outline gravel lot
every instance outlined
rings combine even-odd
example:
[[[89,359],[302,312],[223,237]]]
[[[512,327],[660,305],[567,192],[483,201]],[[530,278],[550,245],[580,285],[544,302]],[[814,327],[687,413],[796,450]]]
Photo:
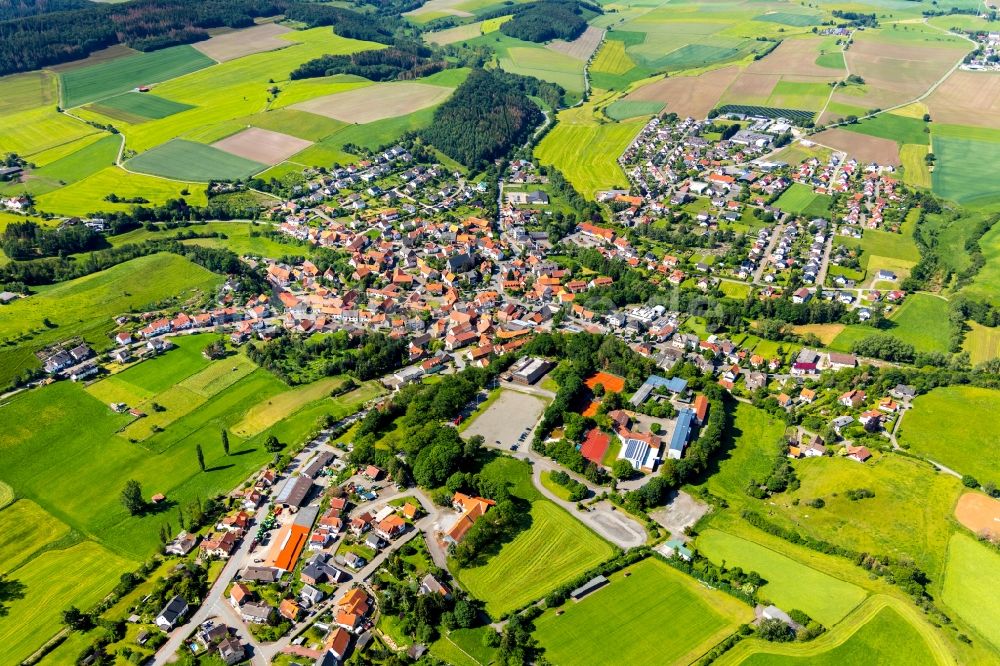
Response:
[[[462,433],[467,437],[482,435],[488,445],[495,445],[495,440],[500,440],[502,446],[506,448],[517,441],[522,432],[534,428],[545,408],[545,402],[538,397],[510,390],[503,390],[499,398]],[[522,445],[530,444],[530,440],[526,437]]]

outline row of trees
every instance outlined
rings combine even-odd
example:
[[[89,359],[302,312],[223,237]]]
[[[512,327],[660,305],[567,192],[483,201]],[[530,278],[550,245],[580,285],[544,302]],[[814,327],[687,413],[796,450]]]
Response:
[[[345,74],[359,76],[375,81],[402,80],[418,78],[432,74],[445,68],[446,64],[442,60],[431,60],[432,51],[427,46],[409,41],[405,46],[395,46],[384,49],[364,51],[346,55],[324,55],[304,63],[290,73],[290,78],[294,80]]]

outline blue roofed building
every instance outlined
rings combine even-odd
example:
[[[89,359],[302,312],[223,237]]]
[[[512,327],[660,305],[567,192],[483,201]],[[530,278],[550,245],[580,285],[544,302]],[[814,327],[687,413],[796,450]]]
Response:
[[[689,409],[684,409],[679,412],[672,437],[667,454],[668,458],[675,459],[681,458],[690,438],[695,415],[693,411]]]
[[[687,380],[677,377],[669,379],[658,375],[650,375],[631,398],[630,402],[635,408],[644,403],[656,388],[664,388],[668,391],[674,394],[681,394],[687,389]]]

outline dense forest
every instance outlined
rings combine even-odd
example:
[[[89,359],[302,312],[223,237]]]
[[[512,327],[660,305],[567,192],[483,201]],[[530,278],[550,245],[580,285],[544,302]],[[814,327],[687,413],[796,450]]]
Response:
[[[512,19],[501,26],[500,30],[506,35],[527,41],[541,43],[556,39],[562,39],[568,41],[575,39],[586,30],[587,24],[579,3],[574,0],[543,0],[525,6],[523,10],[517,11]]]
[[[90,0],[0,0],[0,21],[15,19],[56,12],[83,8],[91,5]]]
[[[123,44],[139,50],[147,51],[208,39],[207,29],[221,27],[241,28],[253,25],[254,18],[281,14],[310,26],[333,25],[340,36],[390,43],[392,33],[378,21],[355,12],[330,6],[281,0],[201,0],[197,2],[182,0],[133,0],[123,4],[105,4],[87,3],[84,8],[0,21],[0,75],[30,70],[86,57],[95,51],[117,44]]]
[[[418,78],[432,74],[445,68],[446,62],[431,59],[432,51],[427,46],[415,43],[378,50],[365,51],[348,55],[325,55],[302,64],[289,75],[292,80],[330,76],[337,74],[347,74],[359,76],[376,81],[402,80]]]
[[[514,147],[523,143],[543,120],[543,115],[536,104],[527,97],[539,81],[494,70],[489,71],[479,69],[473,71],[465,82],[457,88],[453,96],[436,111],[433,124],[422,132],[423,138],[446,154],[469,167],[482,168],[490,161],[506,154]]]

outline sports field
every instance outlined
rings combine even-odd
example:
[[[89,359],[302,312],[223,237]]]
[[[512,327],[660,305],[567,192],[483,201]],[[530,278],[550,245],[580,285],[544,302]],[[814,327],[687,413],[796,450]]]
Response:
[[[84,277],[50,286],[37,287],[37,294],[14,302],[4,308],[4,316],[0,321],[0,340],[18,340],[17,346],[0,348],[0,381],[7,382],[25,369],[39,367],[33,352],[50,344],[78,335],[98,349],[110,348],[111,341],[108,335],[114,324],[112,317],[131,311],[144,311],[148,305],[169,297],[187,298],[208,293],[221,283],[221,277],[179,256],[171,254],[158,254],[132,260]],[[56,326],[51,329],[42,323],[47,317]],[[156,280],[138,279],[150,275],[159,276]]]
[[[63,107],[70,108],[109,97],[143,85],[149,85],[169,80],[215,64],[213,60],[187,44],[155,51],[133,55],[61,73]]]
[[[908,447],[911,452],[936,461],[963,474],[971,474],[982,482],[1000,481],[1000,455],[984,455],[984,451],[995,451],[995,432],[983,427],[983,415],[997,413],[1000,408],[1000,391],[969,386],[940,387],[914,400],[912,409],[908,411],[897,434],[902,444]]]
[[[854,585],[812,568],[778,552],[756,543],[715,529],[710,529],[701,533],[695,542],[698,550],[716,564],[725,561],[727,566],[740,566],[746,571],[757,571],[768,583],[760,589],[760,594],[785,610],[800,609],[827,627],[833,626],[867,597],[865,590]]]
[[[880,595],[870,599],[846,620],[815,640],[805,643],[770,643],[757,639],[744,640],[714,663],[723,666],[781,666],[806,663],[815,666],[839,666],[843,665],[888,666],[895,664],[904,664],[916,666],[941,666],[952,663],[953,659],[930,628],[917,617],[915,611],[899,600]]]
[[[990,641],[996,649],[1000,649],[1000,600],[992,583],[1000,579],[1000,554],[965,534],[955,534],[950,542],[947,572],[945,577],[943,599],[946,604]]]
[[[561,615],[549,610],[537,620],[535,636],[545,651],[546,658],[556,664],[580,663],[583,654],[587,663],[663,664],[668,663],[691,663],[715,644],[734,631],[739,624],[753,619],[750,607],[724,593],[710,589],[658,560],[650,558],[612,575],[609,584],[576,602],[569,601],[564,604]]]
[[[533,502],[531,512],[532,526],[506,545],[483,566],[457,571],[458,580],[476,597],[485,601],[487,611],[495,617],[545,595],[552,590],[610,557],[613,552],[612,547],[560,507],[546,500]]]
[[[137,124],[152,119],[161,119],[180,112],[193,108],[192,105],[180,103],[157,96],[151,93],[127,92],[103,100],[98,104],[90,105],[90,109],[107,116],[133,124]]]
[[[963,494],[955,508],[955,515],[957,520],[974,534],[992,539],[1000,539],[1000,500],[992,498],[984,493],[974,491]]]
[[[173,181],[138,173],[131,173],[114,166],[108,166],[77,182],[38,197],[36,203],[39,210],[64,215],[86,216],[97,211],[127,211],[134,207],[134,203],[113,203],[106,200],[106,196],[113,193],[124,199],[139,197],[146,199],[152,205],[164,204],[168,199],[184,198],[190,205],[205,205],[207,201],[204,184]]]
[[[544,164],[550,164],[559,169],[581,194],[588,198],[593,198],[597,190],[627,187],[627,180],[616,160],[644,125],[643,119],[611,123],[600,123],[594,118],[591,105],[585,104],[580,107],[559,113],[559,123],[540,141],[535,150],[536,157]]]

